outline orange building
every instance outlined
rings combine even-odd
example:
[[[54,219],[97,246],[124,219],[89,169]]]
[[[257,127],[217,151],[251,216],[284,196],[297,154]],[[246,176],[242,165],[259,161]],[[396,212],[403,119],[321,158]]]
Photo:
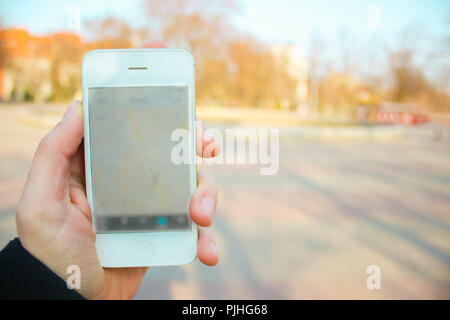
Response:
[[[39,96],[46,96],[51,91],[50,78],[51,61],[55,55],[55,46],[60,43],[82,49],[83,43],[81,39],[78,35],[70,33],[57,33],[47,36],[37,36],[30,34],[27,30],[14,28],[0,30],[1,59],[0,60],[0,100],[7,100],[22,99],[26,91],[32,76],[36,79],[33,80],[39,89]],[[44,99],[42,97],[37,100]]]

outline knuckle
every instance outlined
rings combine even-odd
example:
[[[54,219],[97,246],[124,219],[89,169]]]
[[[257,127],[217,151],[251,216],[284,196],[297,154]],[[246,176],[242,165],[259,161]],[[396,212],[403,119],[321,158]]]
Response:
[[[63,125],[64,124],[60,121],[59,121],[54,128],[43,137],[40,141],[37,147],[36,154],[38,155],[45,154],[50,152],[56,147],[55,144],[57,140],[55,140],[56,137],[60,131],[60,129]]]
[[[37,147],[36,152],[36,156],[39,156],[45,154],[49,152],[51,148],[49,139],[50,141],[49,135],[46,135],[45,137],[41,139]]]

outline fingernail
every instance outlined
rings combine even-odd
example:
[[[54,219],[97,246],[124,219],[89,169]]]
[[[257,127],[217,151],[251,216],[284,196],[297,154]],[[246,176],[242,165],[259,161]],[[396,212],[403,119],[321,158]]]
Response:
[[[212,217],[213,214],[215,209],[215,200],[210,197],[206,197],[204,198],[203,198],[200,204],[203,211],[205,213],[211,217]]]
[[[210,247],[213,252],[217,255],[218,255],[217,249],[215,244],[211,239],[210,243]]]

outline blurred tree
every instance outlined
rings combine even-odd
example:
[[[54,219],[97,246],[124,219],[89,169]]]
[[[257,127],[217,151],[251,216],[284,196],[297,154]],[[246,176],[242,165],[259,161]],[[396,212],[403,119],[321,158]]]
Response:
[[[230,15],[238,11],[235,1],[225,0],[212,1],[202,0],[189,1],[185,0],[149,0],[144,3],[149,22],[149,33],[154,38],[164,40],[169,46],[185,48],[193,54],[196,63],[197,98],[200,102],[219,101],[223,104],[234,105],[238,104],[253,107],[276,106],[293,104],[295,97],[296,81],[291,77],[286,69],[288,64],[280,57],[275,57],[268,47],[264,45],[249,35],[237,32],[229,22]]]
[[[397,52],[392,53],[389,58],[389,68],[393,81],[389,96],[393,101],[402,102],[406,102],[414,99],[420,92],[426,83],[426,80],[423,73],[420,69],[415,66],[413,62],[413,52],[406,50],[402,50]]]
[[[89,32],[89,37],[91,40],[87,45],[89,50],[97,49],[128,48],[133,47],[138,40],[134,40],[139,37],[142,41],[146,36],[146,31],[143,29],[133,29],[127,21],[112,16],[102,19],[94,18],[85,22],[85,26]]]
[[[319,93],[320,109],[335,114],[342,114],[351,115],[355,110],[357,106],[358,86],[355,80],[345,73],[332,73],[322,81],[320,86]]]
[[[430,82],[425,75],[424,71],[424,67],[419,67],[414,61],[414,51],[403,49],[389,53],[389,75],[392,80],[392,86],[388,89],[386,97],[394,102],[409,103],[416,104],[420,109],[424,109],[435,112],[450,112],[450,95],[446,92]]]
[[[177,25],[177,20],[183,17],[191,17],[196,16],[208,21],[219,21],[223,22],[227,20],[230,15],[238,11],[238,7],[235,0],[155,0],[147,0],[144,4],[144,9],[149,20],[149,24],[148,26],[152,37],[166,41],[171,41],[170,36],[171,35],[165,34],[165,30],[171,29],[171,26]],[[188,27],[191,25],[183,25]],[[217,34],[217,36],[221,36],[221,34]]]
[[[287,57],[282,55],[275,55],[264,45],[249,36],[240,40],[232,41],[230,45],[230,56],[227,62],[233,68],[230,73],[229,90],[230,98],[235,100],[248,107],[291,107],[295,101],[295,92],[297,85],[297,81],[289,74]]]
[[[67,33],[57,33],[53,35],[51,42],[51,63],[50,72],[51,94],[47,99],[51,101],[62,102],[73,99],[76,93],[81,91],[81,72],[80,67],[84,52],[84,48],[80,38],[76,35]]]
[[[324,78],[325,64],[326,64],[324,56],[325,48],[325,44],[318,34],[312,34],[311,41],[308,56],[308,88],[309,86],[308,102],[311,108],[316,112],[320,111],[319,108],[320,99],[319,98],[319,93],[321,78]]]
[[[237,10],[235,2],[228,0],[211,1],[201,0],[188,1],[184,0],[150,0],[145,2],[144,6],[149,22],[148,27],[150,36],[155,39],[160,39],[164,41],[171,47],[185,48],[193,54],[196,64],[197,98],[202,101],[220,100],[223,104],[229,95],[227,88],[229,82],[227,61],[230,39],[234,37],[235,32],[228,20],[228,16]]]

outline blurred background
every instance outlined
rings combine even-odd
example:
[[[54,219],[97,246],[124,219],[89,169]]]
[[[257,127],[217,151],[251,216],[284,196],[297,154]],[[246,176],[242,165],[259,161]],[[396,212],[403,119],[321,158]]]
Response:
[[[133,48],[150,39],[163,40],[170,47],[186,48],[196,59],[196,81],[197,117],[213,128],[276,128],[280,130],[280,170],[275,176],[261,176],[256,165],[203,165],[199,168],[215,178],[221,191],[214,229],[220,254],[220,264],[212,269],[197,262],[183,267],[150,268],[136,298],[240,299],[353,298],[385,299],[416,298],[450,299],[450,4],[446,1],[373,1],[203,0],[149,0],[33,1],[17,0],[0,2],[0,248],[16,235],[15,206],[22,190],[34,151],[40,139],[57,123],[71,99],[81,99],[81,61],[87,51],[102,48]],[[367,267],[376,264],[381,270],[381,291],[366,288]]]

